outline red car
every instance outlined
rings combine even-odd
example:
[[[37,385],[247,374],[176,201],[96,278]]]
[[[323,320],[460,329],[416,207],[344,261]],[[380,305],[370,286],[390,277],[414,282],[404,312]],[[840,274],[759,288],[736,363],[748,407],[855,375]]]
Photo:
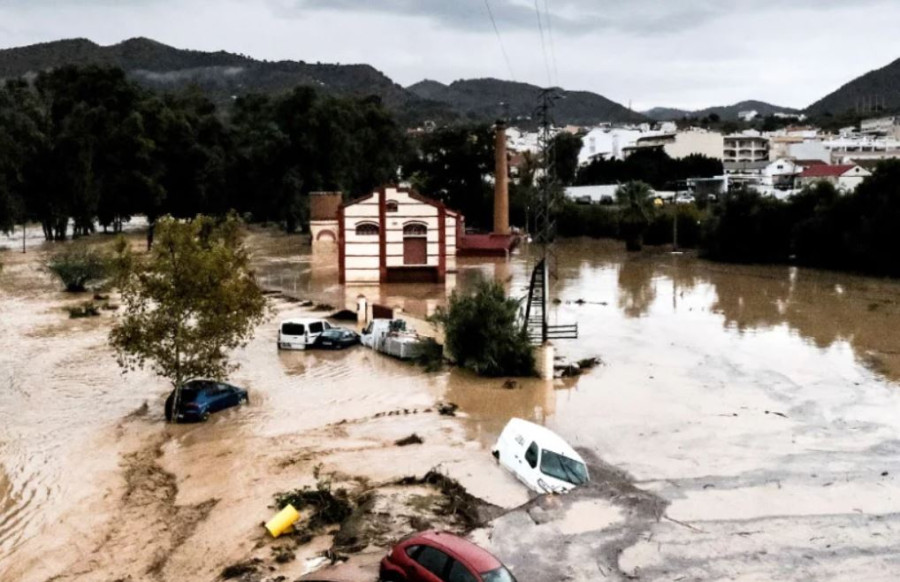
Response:
[[[460,537],[448,533],[428,531],[410,537],[396,545],[391,552],[381,561],[380,578],[383,582],[516,582],[515,578],[497,558],[485,550]]]

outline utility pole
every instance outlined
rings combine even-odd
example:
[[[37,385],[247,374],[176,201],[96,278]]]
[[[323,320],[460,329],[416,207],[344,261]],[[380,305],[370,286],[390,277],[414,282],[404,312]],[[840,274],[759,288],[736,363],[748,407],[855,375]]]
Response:
[[[554,89],[545,89],[540,93],[537,111],[541,124],[539,139],[544,174],[541,181],[539,199],[535,211],[535,231],[534,242],[537,246],[539,260],[533,269],[525,311],[525,329],[532,341],[538,342],[541,347],[539,360],[544,360],[539,366],[543,375],[549,374],[552,379],[553,349],[549,339],[577,339],[577,324],[567,325],[549,325],[547,308],[550,303],[549,280],[551,273],[549,266],[554,257],[552,246],[555,235],[556,178],[553,160],[551,111],[554,102],[560,98]]]

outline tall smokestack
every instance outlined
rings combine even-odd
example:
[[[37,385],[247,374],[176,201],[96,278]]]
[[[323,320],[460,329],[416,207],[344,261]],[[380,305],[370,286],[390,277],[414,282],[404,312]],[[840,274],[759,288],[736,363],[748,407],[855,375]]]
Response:
[[[496,122],[495,131],[495,182],[494,205],[494,234],[508,235],[510,231],[509,224],[509,204],[506,138],[506,126],[503,120]]]

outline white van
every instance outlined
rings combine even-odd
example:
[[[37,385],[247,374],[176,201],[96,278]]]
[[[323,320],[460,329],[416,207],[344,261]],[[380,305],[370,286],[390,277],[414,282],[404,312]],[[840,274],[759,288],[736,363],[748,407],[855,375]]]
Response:
[[[583,458],[559,436],[545,427],[517,418],[509,420],[491,452],[502,466],[510,471],[529,488],[538,493],[564,493],[589,481],[589,474]]]
[[[279,327],[277,343],[278,349],[295,350],[304,350],[316,340],[322,332],[333,327],[328,322],[322,319],[289,319],[282,322]]]

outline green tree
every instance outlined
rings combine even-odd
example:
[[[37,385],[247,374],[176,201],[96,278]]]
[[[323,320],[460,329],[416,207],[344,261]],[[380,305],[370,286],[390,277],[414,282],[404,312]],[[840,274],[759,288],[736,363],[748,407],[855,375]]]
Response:
[[[131,267],[116,277],[121,289],[124,314],[110,334],[110,342],[116,353],[119,364],[126,370],[147,366],[171,382],[175,389],[174,410],[178,409],[181,388],[186,380],[196,377],[221,378],[237,367],[229,361],[229,352],[250,340],[255,326],[263,320],[266,312],[266,301],[250,270],[248,255],[241,242],[241,227],[237,219],[230,217],[219,223],[208,217],[199,217],[185,223],[166,217],[157,220],[154,247],[145,262],[129,260],[127,245],[120,246],[116,264]]]
[[[419,138],[415,153],[403,167],[404,175],[422,193],[439,199],[450,207],[463,213],[467,224],[488,230],[492,225],[493,207],[491,194],[492,188],[487,179],[494,171],[494,129],[486,125],[441,128]]]
[[[551,174],[561,183],[565,186],[569,186],[574,183],[578,169],[578,159],[583,145],[582,138],[564,131],[554,136],[550,143],[549,152]]]
[[[88,285],[100,282],[108,277],[108,256],[102,251],[83,244],[74,243],[52,256],[47,265],[48,269],[62,281],[67,292],[84,292]]]
[[[641,251],[643,244],[643,235],[650,223],[652,214],[652,204],[650,197],[652,190],[650,186],[643,182],[633,181],[622,185],[616,191],[616,199],[621,208],[620,215],[620,233],[625,240],[627,251]]]
[[[447,349],[457,364],[480,375],[493,377],[502,376],[530,376],[535,374],[535,365],[532,347],[519,319],[519,301],[507,297],[501,284],[480,279],[471,294],[452,293],[447,309],[439,309],[432,319],[444,328]]]

